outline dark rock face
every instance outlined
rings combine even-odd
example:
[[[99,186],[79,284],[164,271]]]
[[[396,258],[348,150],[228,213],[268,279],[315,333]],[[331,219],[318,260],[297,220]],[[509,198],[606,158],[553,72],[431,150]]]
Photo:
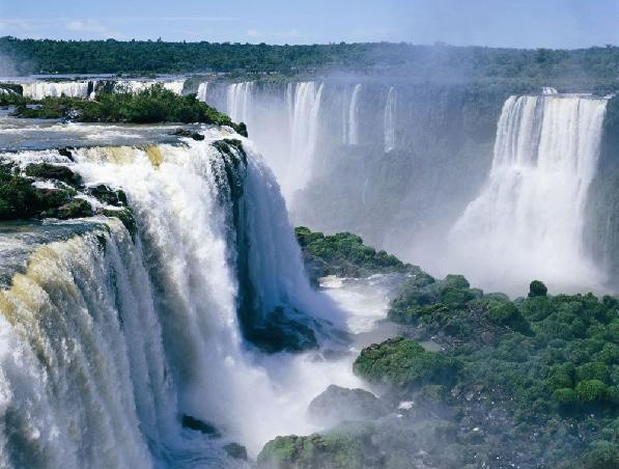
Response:
[[[57,208],[49,210],[43,213],[42,216],[47,217],[56,218],[64,220],[74,218],[89,217],[94,214],[91,206],[89,202],[83,199],[76,198]]]
[[[386,414],[388,411],[387,407],[376,397],[371,393],[362,389],[350,389],[344,388],[334,385],[330,385],[327,389],[313,400],[308,407],[308,414],[311,419],[319,424],[327,426],[332,426],[343,421],[372,421]]]
[[[245,447],[237,443],[229,443],[223,447],[223,448],[229,456],[235,459],[238,459],[246,461],[248,460],[248,456],[247,451]]]
[[[220,438],[221,434],[217,428],[213,425],[207,422],[201,420],[189,415],[184,414],[181,419],[181,423],[183,427],[192,430],[198,431],[202,433],[207,435],[212,438]]]
[[[261,324],[254,323],[246,324],[245,332],[246,338],[259,348],[268,353],[274,353],[282,351],[293,352],[298,352],[318,348],[318,343],[313,329],[307,324],[295,320],[291,318],[292,314],[287,314],[283,307],[278,307],[272,313],[268,315],[266,320]],[[301,315],[295,310],[296,316]]]
[[[92,187],[87,190],[93,196],[102,202],[109,205],[120,206],[127,206],[127,199],[124,191],[120,190],[114,190],[109,187],[105,185],[97,185],[99,186]]]
[[[25,172],[27,176],[58,180],[66,183],[72,186],[77,186],[81,184],[81,177],[65,166],[61,166],[44,163],[30,164],[26,167]]]
[[[172,133],[172,135],[191,138],[194,140],[199,141],[203,141],[206,137],[198,132],[196,132],[186,129],[178,129]]]

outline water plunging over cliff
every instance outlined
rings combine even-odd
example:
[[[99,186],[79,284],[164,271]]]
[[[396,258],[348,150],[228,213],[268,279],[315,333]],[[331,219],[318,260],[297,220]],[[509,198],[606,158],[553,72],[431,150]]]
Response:
[[[242,150],[221,140],[232,135],[212,129],[204,142],[187,141],[182,145],[163,144],[144,147],[95,147],[73,150],[72,161],[54,150],[3,155],[19,163],[41,161],[72,166],[88,185],[105,184],[125,190],[136,220],[138,232],[131,235],[118,220],[95,217],[90,232],[40,246],[31,256],[27,270],[14,276],[11,288],[0,292],[0,466],[14,469],[200,467],[236,467],[221,449],[226,442],[239,441],[254,455],[264,442],[278,434],[312,431],[304,417],[305,405],[330,382],[357,384],[345,368],[300,355],[261,355],[243,340],[245,329],[257,335],[267,323],[269,335],[277,331],[278,320],[294,335],[295,320],[301,333],[314,328],[319,343],[327,339],[329,324],[316,318],[325,317],[337,322],[337,311],[327,300],[310,288],[277,184],[247,140]],[[214,440],[181,425],[184,414],[215,425],[225,436]],[[246,301],[251,317],[236,314]],[[310,375],[322,377],[307,385]]]
[[[202,102],[206,102],[207,101],[208,91],[208,87],[209,83],[207,82],[203,82],[199,84],[197,92],[197,99]]]
[[[395,124],[396,102],[396,93],[393,86],[389,90],[385,107],[384,116],[384,140],[385,152],[388,152],[395,148]]]
[[[252,95],[254,87],[254,82],[245,82],[243,83],[237,83],[228,85],[227,94],[227,112],[234,122],[243,122],[247,123],[250,118],[252,99]]]
[[[288,160],[285,176],[281,182],[284,195],[288,198],[297,190],[303,189],[311,177],[313,159],[318,138],[321,100],[324,85],[313,82],[300,82],[295,85],[294,97],[290,88],[288,106],[290,115],[291,135],[291,141],[290,156]]]
[[[357,84],[354,88],[352,94],[348,112],[348,144],[353,145],[357,145],[359,142],[359,128],[358,130],[359,122],[358,123],[359,115],[358,117],[359,110],[359,94],[361,90],[361,84]]]
[[[450,234],[450,243],[455,246],[456,262],[477,284],[522,292],[527,281],[534,277],[562,287],[599,287],[603,279],[588,257],[583,245],[584,210],[590,183],[595,175],[606,105],[606,100],[580,96],[547,95],[511,97],[505,103],[498,125],[493,162],[488,181],[478,197],[470,203]]]
[[[87,81],[79,81],[77,82],[35,82],[22,84],[23,90],[23,95],[33,99],[40,100],[46,97],[58,97],[63,96],[75,98],[89,98],[89,85],[92,90],[92,84]]]

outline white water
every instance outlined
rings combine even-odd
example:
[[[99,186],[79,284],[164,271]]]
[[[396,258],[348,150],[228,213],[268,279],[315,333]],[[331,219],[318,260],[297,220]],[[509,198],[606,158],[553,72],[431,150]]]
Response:
[[[291,141],[290,154],[284,176],[281,181],[282,191],[287,200],[290,200],[295,191],[303,189],[311,178],[312,168],[319,133],[320,117],[320,109],[324,84],[313,82],[300,82],[295,85],[294,98],[289,100],[288,108],[291,116]]]
[[[171,91],[177,95],[181,95],[183,91],[185,81],[183,80],[166,81],[150,80],[120,80],[116,82],[115,91],[134,93],[135,94],[152,87],[157,84],[162,84],[164,89]]]
[[[202,102],[207,102],[208,88],[209,83],[207,82],[203,82],[199,84],[199,85],[197,93],[197,99]]]
[[[227,112],[233,121],[238,122],[243,122],[247,123],[251,117],[252,94],[255,86],[254,82],[242,82],[228,85],[227,92]]]
[[[358,103],[359,99],[359,94],[361,90],[361,84],[357,84],[354,88],[351,98],[348,113],[348,144],[353,145],[359,144],[359,138],[358,119],[359,107]]]
[[[89,98],[88,90],[89,86],[89,81],[65,82],[41,82],[22,83],[23,95],[29,98],[40,100],[46,97],[58,97],[63,96],[75,98]]]
[[[606,100],[580,96],[540,96],[510,97],[505,103],[498,125],[492,168],[487,182],[477,199],[471,202],[448,236],[454,253],[455,266],[468,274],[475,284],[521,294],[525,292],[529,281],[536,278],[563,289],[590,287],[599,287],[604,279],[587,256],[583,244],[584,213],[588,189],[596,171]]]
[[[232,467],[221,451],[221,444],[238,440],[255,455],[266,441],[279,434],[304,434],[318,429],[305,420],[306,405],[330,384],[353,387],[361,385],[351,371],[352,354],[337,361],[326,361],[319,352],[266,356],[245,348],[236,318],[235,238],[231,231],[230,194],[219,182],[225,173],[221,157],[208,143],[227,134],[208,130],[206,142],[187,141],[187,146],[159,145],[142,149],[126,147],[96,147],[75,151],[73,166],[88,184],[107,184],[125,189],[142,233],[135,246],[123,226],[113,220],[103,248],[95,233],[44,246],[33,255],[27,274],[15,276],[12,289],[0,293],[0,463],[6,468],[142,468],[165,467],[201,468]],[[249,241],[250,276],[257,288],[263,312],[283,304],[327,318],[345,327],[348,321],[326,297],[311,290],[304,275],[299,252],[275,181],[248,141],[244,142],[249,154],[244,184],[242,229]],[[215,424],[226,435],[221,442],[180,427],[179,417],[185,413]],[[15,160],[72,163],[53,150],[11,155]]]
[[[394,149],[396,141],[395,130],[396,101],[396,95],[395,88],[391,87],[389,90],[385,107],[384,116],[384,147],[386,153]]]

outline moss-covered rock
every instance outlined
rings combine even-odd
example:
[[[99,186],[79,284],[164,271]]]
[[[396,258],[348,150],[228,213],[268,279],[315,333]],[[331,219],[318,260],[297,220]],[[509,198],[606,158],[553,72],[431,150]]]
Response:
[[[344,421],[361,421],[374,420],[385,414],[387,410],[386,406],[375,396],[371,393],[362,389],[350,389],[344,388],[334,385],[330,385],[324,392],[312,400],[308,408],[308,415],[312,421],[324,426],[331,426]]]
[[[127,200],[126,195],[122,189],[115,190],[105,185],[101,184],[96,186],[88,188],[88,193],[96,198],[101,202],[108,205],[119,206],[127,206]]]
[[[121,210],[109,210],[107,209],[103,211],[103,214],[108,217],[118,218],[129,232],[133,240],[136,238],[138,230],[137,222],[136,221],[131,208],[127,207]]]
[[[47,218],[57,218],[63,220],[74,218],[91,217],[94,213],[89,202],[83,199],[75,198],[67,203],[56,208],[47,210],[41,214],[42,217]]]
[[[81,177],[66,166],[56,165],[45,163],[29,164],[25,169],[25,173],[27,176],[47,179],[52,179],[61,181],[72,186],[77,186],[81,184]]]
[[[258,456],[258,467],[266,469],[378,469],[384,467],[384,458],[377,449],[372,440],[374,429],[370,423],[362,425],[346,425],[324,434],[315,434],[308,436],[288,436],[278,437],[266,444]]]
[[[460,365],[457,360],[442,353],[426,351],[423,347],[413,340],[401,337],[397,337],[378,344],[374,344],[364,349],[353,364],[353,371],[359,376],[372,383],[382,384],[394,388],[417,388],[427,384],[442,384],[449,385],[453,383]]]

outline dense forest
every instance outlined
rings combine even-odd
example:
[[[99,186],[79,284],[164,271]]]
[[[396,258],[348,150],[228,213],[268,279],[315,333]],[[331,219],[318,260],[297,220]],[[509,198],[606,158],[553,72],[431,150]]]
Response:
[[[283,74],[291,75],[346,71],[422,80],[467,81],[471,80],[494,81],[506,79],[559,85],[586,86],[602,89],[615,89],[619,80],[619,47],[610,46],[573,50],[552,50],[548,49],[526,50],[478,47],[458,47],[440,44],[431,46],[400,43],[375,43],[307,45],[280,45],[196,42],[130,41],[124,42],[111,39],[98,41],[69,41],[22,39],[3,36],[0,40],[0,53],[13,62],[16,71],[21,74],[84,74],[119,73],[128,74],[223,73],[237,75]]]
[[[614,469],[618,467],[619,403],[619,299],[608,296],[550,294],[543,282],[532,280],[528,297],[511,300],[502,293],[488,293],[472,287],[463,275],[449,275],[441,280],[410,264],[365,245],[362,239],[348,232],[328,236],[300,226],[295,230],[309,275],[328,273],[380,272],[406,275],[392,296],[387,319],[401,325],[400,336],[364,348],[353,364],[353,371],[380,391],[380,399],[365,391],[332,387],[310,404],[309,412],[343,423],[327,431],[309,436],[280,436],[266,445],[258,460],[262,467],[309,469],[313,468],[372,469],[416,467],[441,467],[455,469],[478,467],[580,469]]]

